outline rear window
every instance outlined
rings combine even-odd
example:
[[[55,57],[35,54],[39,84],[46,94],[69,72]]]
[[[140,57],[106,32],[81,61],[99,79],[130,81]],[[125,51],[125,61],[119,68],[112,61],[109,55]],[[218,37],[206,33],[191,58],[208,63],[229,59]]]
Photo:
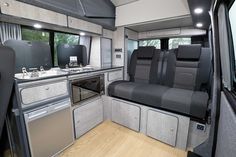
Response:
[[[139,41],[139,46],[153,46],[157,48],[155,49],[160,49],[161,47],[161,40],[159,39],[153,39],[151,40],[143,40]]]
[[[171,38],[170,37],[169,42],[168,46],[169,44],[169,49],[173,49],[178,48],[179,45],[190,45],[191,43],[191,38]]]

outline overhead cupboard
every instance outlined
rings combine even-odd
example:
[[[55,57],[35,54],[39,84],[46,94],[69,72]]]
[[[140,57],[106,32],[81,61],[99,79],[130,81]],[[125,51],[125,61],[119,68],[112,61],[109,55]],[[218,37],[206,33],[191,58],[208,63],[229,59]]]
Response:
[[[41,8],[31,5],[13,0],[1,0],[1,12],[4,14],[18,17],[32,20],[36,20],[38,21],[61,26],[67,26],[67,16],[59,13]]]
[[[38,7],[32,5],[17,1],[13,0],[2,0],[0,1],[1,13],[3,14],[21,18],[37,21],[60,26],[67,27],[91,33],[94,33],[100,35],[102,34],[102,26],[89,22],[76,18],[72,17],[56,12]]]

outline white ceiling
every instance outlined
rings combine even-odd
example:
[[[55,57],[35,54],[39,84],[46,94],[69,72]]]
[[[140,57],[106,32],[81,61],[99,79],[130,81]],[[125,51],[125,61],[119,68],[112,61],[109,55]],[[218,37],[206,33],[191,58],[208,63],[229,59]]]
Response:
[[[111,1],[116,7],[119,6],[123,5],[137,1],[139,0],[111,0]]]
[[[126,27],[138,32],[143,32],[147,31],[163,29],[176,28],[184,27],[193,26],[193,24],[192,19],[190,15],[186,15],[188,16],[179,17],[179,18],[170,19],[155,21],[152,22],[139,24],[127,26]]]

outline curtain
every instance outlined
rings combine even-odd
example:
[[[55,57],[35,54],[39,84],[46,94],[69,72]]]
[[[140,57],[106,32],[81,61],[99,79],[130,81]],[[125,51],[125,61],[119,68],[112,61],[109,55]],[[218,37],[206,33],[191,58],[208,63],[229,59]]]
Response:
[[[20,40],[22,39],[21,30],[21,26],[17,24],[6,23],[4,22],[0,22],[0,43],[2,43],[2,44],[7,40],[11,39]]]
[[[79,41],[80,43],[78,44],[83,45],[86,47],[87,51],[87,57],[88,61],[87,61],[89,65],[90,50],[91,48],[91,37],[89,36],[80,36],[80,40]]]

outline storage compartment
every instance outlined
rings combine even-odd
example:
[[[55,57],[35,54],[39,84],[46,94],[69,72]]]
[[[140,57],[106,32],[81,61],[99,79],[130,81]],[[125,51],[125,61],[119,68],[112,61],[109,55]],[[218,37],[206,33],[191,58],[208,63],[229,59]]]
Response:
[[[73,134],[73,127],[72,122],[71,107],[69,99],[66,99],[65,101],[54,103],[56,104],[47,104],[51,106],[24,114],[27,133],[31,154],[32,157],[50,157],[55,155],[73,143],[74,139]]]
[[[123,71],[121,70],[115,70],[117,71],[108,72],[108,80],[109,82],[118,80],[122,80],[123,78]]]
[[[140,107],[130,104],[129,104],[125,102],[114,100],[112,100],[112,121],[116,122],[117,123],[127,127],[133,130],[138,131],[139,131],[140,127]]]
[[[78,138],[90,130],[103,121],[103,107],[101,98],[96,100],[95,100],[77,108],[74,111],[74,116],[75,134],[76,138]]]
[[[157,112],[159,111],[148,110],[147,125],[147,135],[163,142],[168,144],[172,146],[176,146],[177,133],[178,129],[178,118],[174,116],[166,114],[167,113]]]
[[[68,16],[68,24],[69,28],[73,28],[76,29],[83,31],[85,31],[93,33],[100,34],[101,36],[102,32],[102,26],[89,22],[83,20]]]
[[[67,26],[67,16],[59,13],[41,8],[31,5],[13,0],[3,0],[0,2],[1,6],[1,12],[4,14],[19,17],[27,19],[39,21],[52,24],[63,26]]]
[[[35,85],[29,86],[25,88],[24,87],[20,89],[21,100],[23,104],[23,107],[27,105],[29,105],[33,103],[38,103],[43,101],[55,99],[59,97],[66,96],[68,95],[67,82],[66,80],[64,81],[57,82],[40,85]]]

